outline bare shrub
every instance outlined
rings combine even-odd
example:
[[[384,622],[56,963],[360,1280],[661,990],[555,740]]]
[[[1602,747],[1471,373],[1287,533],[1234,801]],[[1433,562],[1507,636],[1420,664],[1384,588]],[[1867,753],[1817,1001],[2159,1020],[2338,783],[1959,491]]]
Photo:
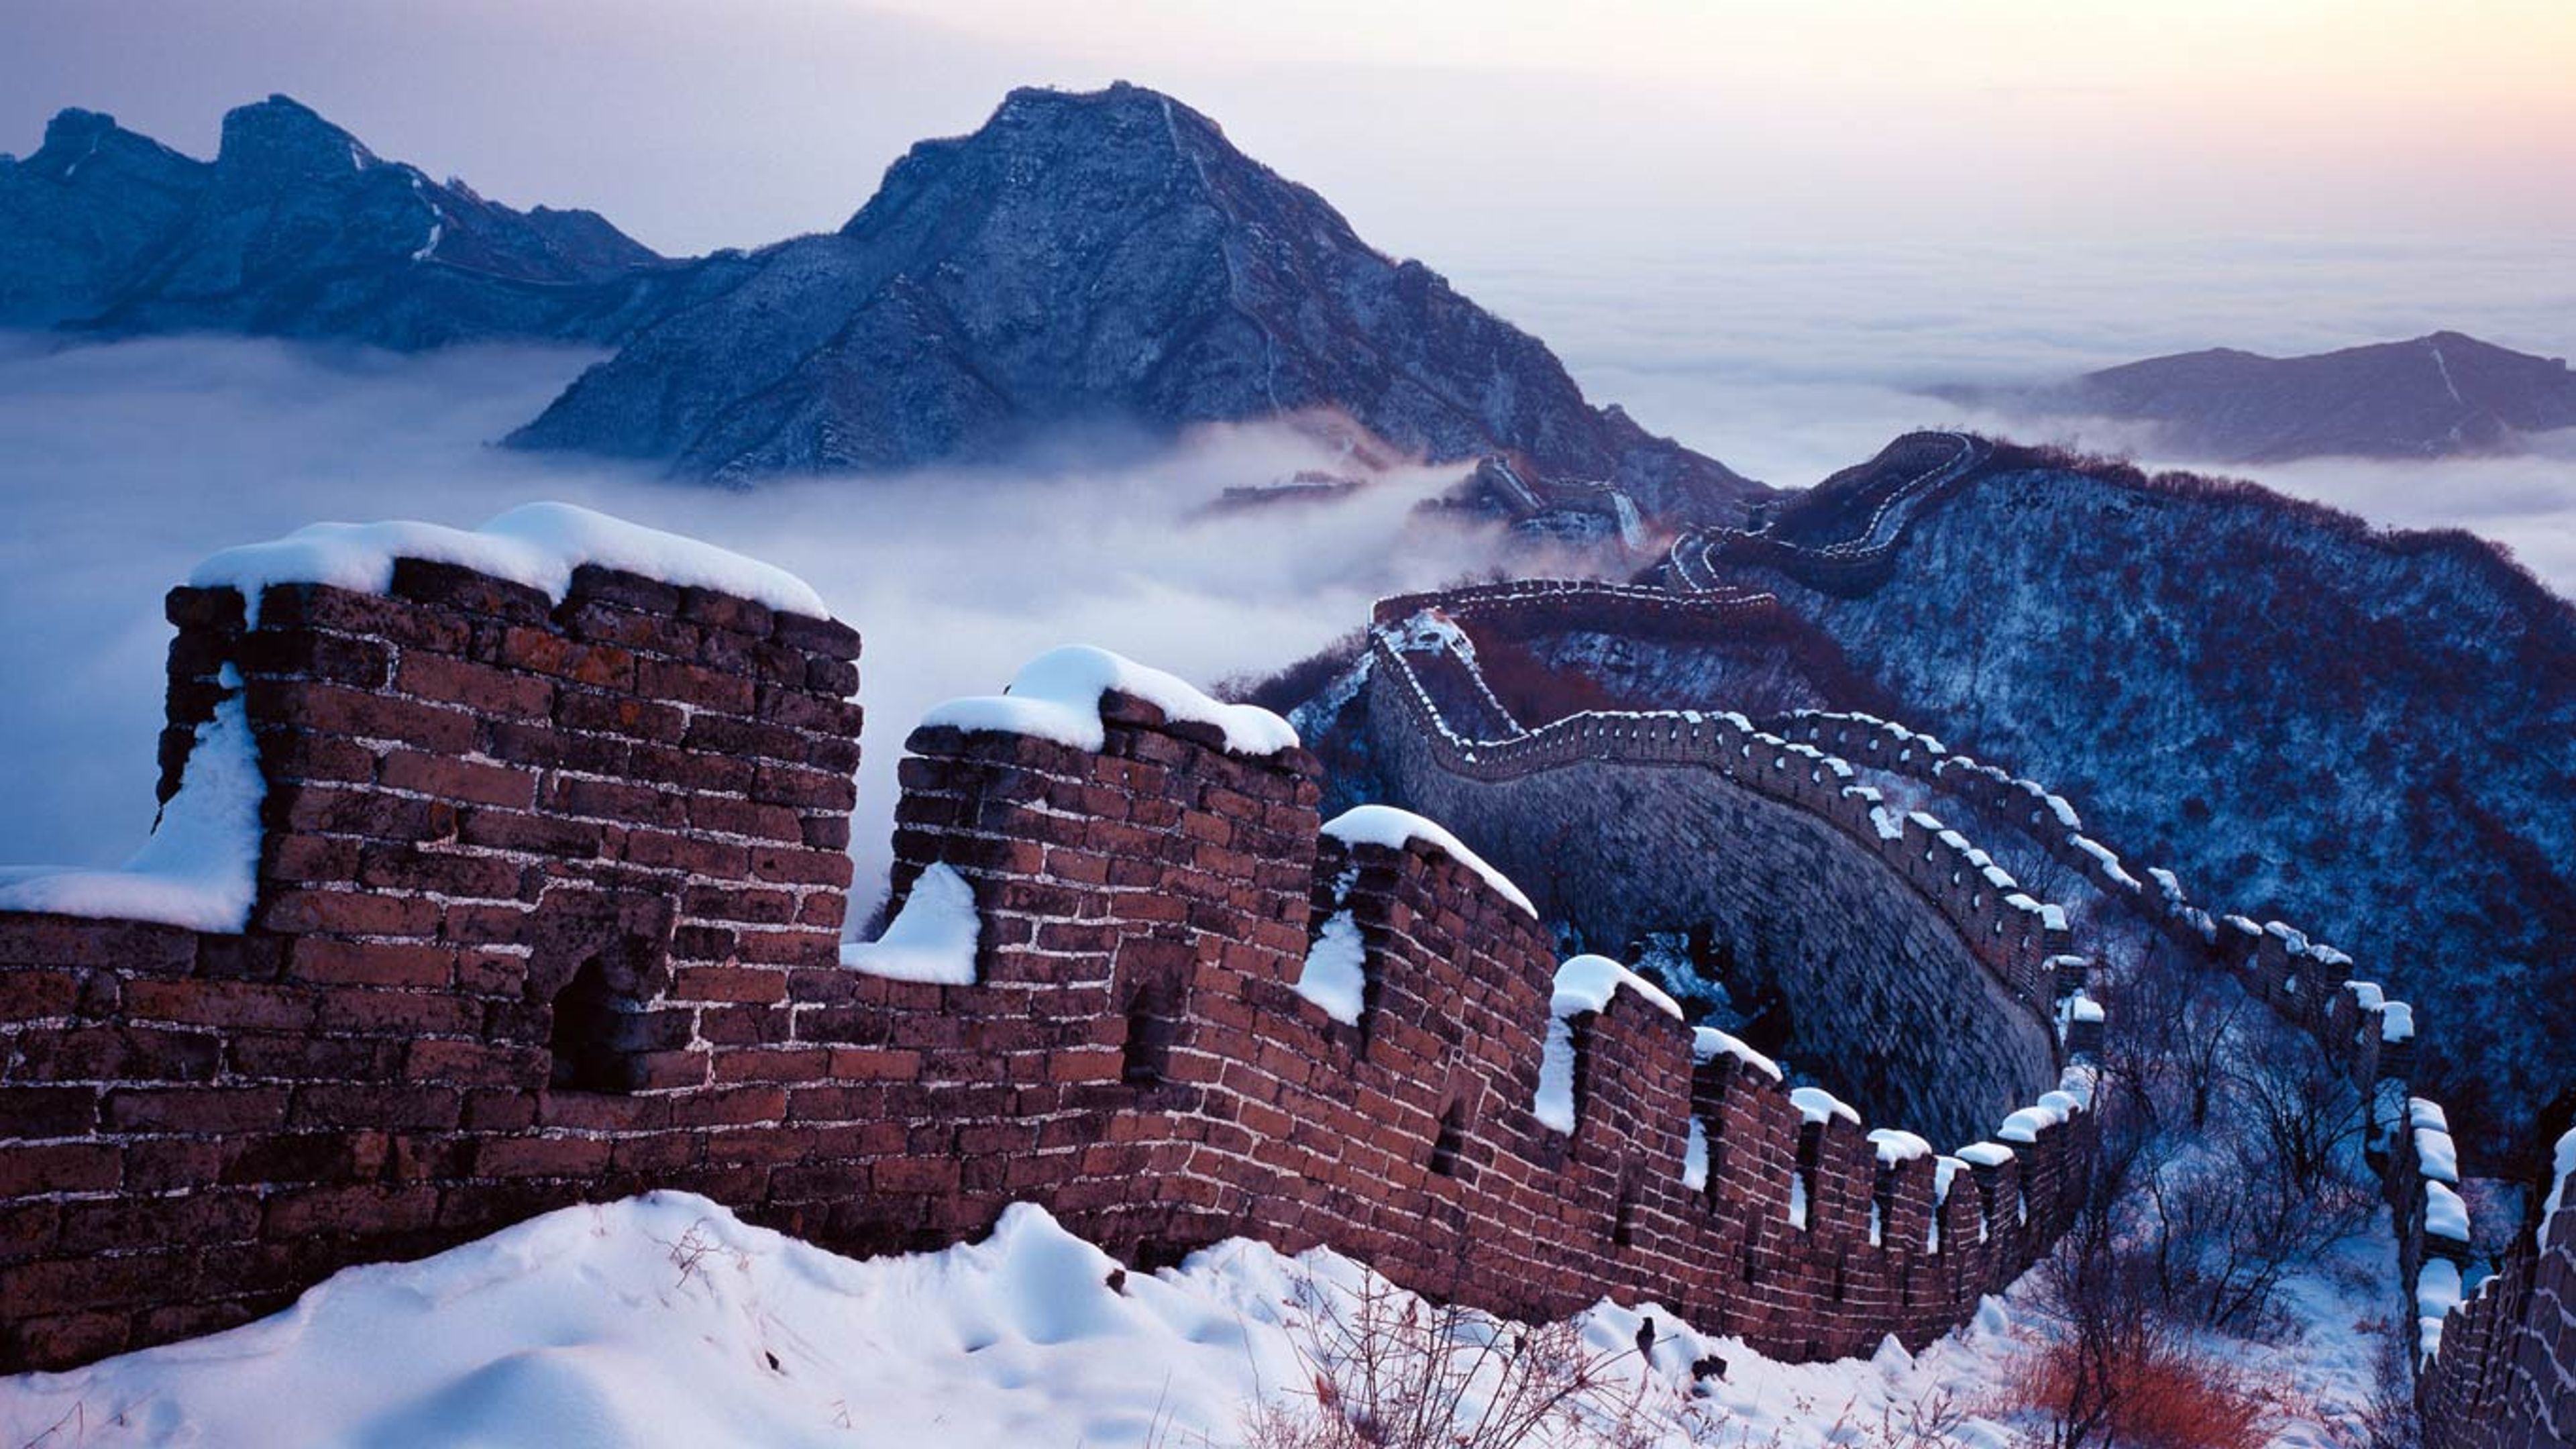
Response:
[[[1572,1441],[1612,1449],[1641,1449],[1659,1439],[1658,1428],[1691,1418],[1681,1403],[1649,1406],[1651,1375],[1638,1373],[1641,1349],[1593,1349],[1572,1321],[1522,1329],[1453,1305],[1431,1305],[1373,1276],[1347,1293],[1304,1278],[1293,1291],[1292,1341],[1309,1382],[1284,1399],[1263,1402],[1245,1426],[1247,1449],[1511,1449],[1515,1446]]]
[[[2088,1444],[2118,1445],[2125,1449],[2262,1449],[2288,1421],[2278,1406],[2278,1385],[2191,1349],[2181,1338],[2143,1318],[2104,1341],[2089,1345],[2076,1338],[2061,1340],[2020,1362],[2008,1391],[2018,1406],[2040,1409],[2056,1416],[2053,1444],[2065,1449]],[[2080,1418],[2068,1412],[2068,1405],[2092,1405]]]

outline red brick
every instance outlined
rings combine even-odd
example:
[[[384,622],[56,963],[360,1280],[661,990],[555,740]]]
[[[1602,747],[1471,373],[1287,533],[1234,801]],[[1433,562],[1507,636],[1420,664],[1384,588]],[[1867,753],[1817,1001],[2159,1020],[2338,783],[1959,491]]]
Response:
[[[567,729],[601,732],[666,744],[678,743],[687,727],[687,713],[677,706],[626,694],[567,688],[555,704],[555,721]]]
[[[396,988],[435,988],[450,985],[454,977],[456,952],[452,946],[359,942],[309,937],[296,940],[290,947],[288,973],[291,979],[330,985],[355,985]]]
[[[440,911],[436,901],[357,890],[296,890],[275,894],[258,916],[258,924],[266,930],[297,934],[324,932],[425,937],[434,932]]]
[[[651,698],[739,715],[748,715],[753,707],[755,687],[748,679],[695,665],[647,658],[636,663],[633,687],[641,694]]]
[[[39,1194],[108,1191],[118,1187],[122,1174],[121,1152],[115,1144],[84,1142],[36,1145],[0,1139],[0,1198],[20,1198]]]
[[[271,1086],[241,1087],[118,1088],[109,1092],[102,1117],[110,1129],[177,1132],[197,1134],[274,1130],[284,1119],[288,1097],[285,1089]]]
[[[465,754],[473,748],[479,728],[475,715],[462,710],[329,684],[252,678],[245,690],[247,705],[254,722],[285,721],[298,727],[357,738],[401,741],[443,754]]]
[[[603,1139],[562,1137],[502,1137],[482,1139],[475,1148],[473,1169],[477,1175],[495,1177],[588,1177],[606,1170],[609,1159],[609,1143]]]
[[[395,687],[402,692],[426,699],[465,706],[488,717],[546,719],[554,705],[555,686],[548,680],[447,655],[417,651],[406,653],[395,675]]]
[[[751,872],[755,878],[771,882],[812,884],[846,887],[852,879],[852,862],[845,853],[763,846],[752,851]]]
[[[99,1116],[99,1092],[88,1086],[38,1086],[14,1085],[0,1086],[0,1120],[9,1139],[79,1137],[93,1130]],[[31,1069],[40,1075],[60,1079],[65,1073],[46,1070],[56,1063],[38,1060]]]
[[[538,780],[533,772],[517,768],[399,750],[385,756],[380,781],[389,788],[438,796],[459,802],[522,809],[533,805]]]

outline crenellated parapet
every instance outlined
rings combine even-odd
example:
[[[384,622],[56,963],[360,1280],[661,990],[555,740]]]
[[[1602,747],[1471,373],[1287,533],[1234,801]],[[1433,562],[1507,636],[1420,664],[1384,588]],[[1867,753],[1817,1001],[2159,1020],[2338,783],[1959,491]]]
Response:
[[[1734,591],[1683,593],[1655,586],[1601,581],[1529,579],[1385,597],[1373,604],[1372,623],[1380,628],[1398,625],[1425,609],[1437,609],[1453,619],[1478,623],[1509,638],[1543,630],[1594,629],[1648,638],[1685,639],[1730,639],[1782,617],[1775,595]]]
[[[1960,432],[1928,431],[1901,435],[1868,462],[1843,470],[1792,499],[1766,506],[1770,513],[1748,529],[1717,528],[1685,534],[1673,543],[1662,573],[1677,593],[1720,590],[1721,565],[1767,566],[1822,592],[1849,595],[1866,594],[1888,579],[1906,530],[1922,512],[1989,463],[1993,449],[1985,440]]]
[[[1371,642],[1372,694],[1405,718],[1408,735],[1423,742],[1442,774],[1487,784],[1518,780],[1582,763],[1693,768],[1824,821],[1880,858],[1921,892],[2027,1009],[2042,1014],[2058,994],[2048,963],[2071,952],[2064,910],[2030,896],[1983,852],[1935,820],[1895,816],[1877,792],[1860,783],[1852,763],[1796,737],[1760,728],[1741,714],[1699,711],[1581,712],[1498,739],[1466,737],[1451,725],[1416,671],[1415,657],[1381,631]]]
[[[1656,991],[1599,958],[1564,963],[1518,888],[1431,823],[1394,811],[1317,821],[1317,767],[1273,716],[1211,704],[1167,677],[1085,650],[1039,660],[1010,695],[943,706],[910,739],[897,812],[894,918],[880,941],[844,946],[859,639],[802,590],[744,561],[565,510],[489,534],[363,530],[232,564],[236,578],[174,593],[168,831],[237,824],[211,876],[62,872],[1,887],[0,1040],[0,1366],[63,1366],[266,1314],[340,1266],[431,1252],[548,1208],[670,1186],[846,1252],[943,1245],[985,1232],[1008,1202],[1039,1201],[1075,1230],[1151,1263],[1235,1234],[1353,1252],[1407,1285],[1525,1316],[1648,1296],[1787,1358],[1868,1352],[1889,1332],[1917,1345],[1960,1323],[2042,1251],[2072,1203],[2091,1122],[2076,1097],[2044,1098],[1946,1161],[1788,1087],[1742,1046],[1687,1028]],[[1852,811],[1830,768],[1756,752],[1784,808]]]

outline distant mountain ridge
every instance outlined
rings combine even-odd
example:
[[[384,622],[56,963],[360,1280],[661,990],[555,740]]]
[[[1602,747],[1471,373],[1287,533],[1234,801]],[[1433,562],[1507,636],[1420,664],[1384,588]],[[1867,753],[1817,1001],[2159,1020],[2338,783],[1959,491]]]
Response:
[[[204,331],[350,340],[404,350],[504,337],[609,343],[733,272],[730,261],[671,262],[591,212],[540,207],[525,213],[484,198],[460,181],[436,182],[415,167],[378,158],[353,136],[292,99],[275,96],[227,113],[216,159],[199,162],[119,126],[110,115],[73,109],[55,116],[38,151],[22,160],[0,158],[0,324],[112,335]]]
[[[732,480],[785,470],[872,470],[993,457],[1046,429],[1086,425],[1149,430],[1312,412],[1338,413],[1397,449],[1440,461],[1505,454],[1542,482],[1612,481],[1652,511],[1731,510],[1763,490],[1717,462],[1647,432],[1617,409],[1593,407],[1545,344],[1477,307],[1426,266],[1376,252],[1322,198],[1241,154],[1212,121],[1164,95],[1123,83],[1093,94],[1017,89],[973,135],[919,143],[890,169],[879,192],[837,233],[789,240],[752,256],[752,272],[728,293],[643,329],[618,356],[586,373],[513,443],[658,460],[683,473]]]
[[[1766,489],[1707,457],[1647,431],[1616,406],[1594,407],[1545,343],[1476,306],[1425,265],[1376,252],[1320,197],[1241,154],[1208,118],[1158,93],[1123,83],[1095,93],[1015,90],[973,135],[917,143],[841,230],[693,260],[663,259],[591,211],[516,210],[372,153],[351,134],[283,95],[227,113],[217,158],[199,162],[86,110],[60,112],[34,155],[0,159],[0,325],[106,337],[196,331],[342,340],[407,350],[484,340],[551,340],[622,347],[509,440],[517,446],[649,460],[680,476],[738,483],[785,471],[860,472],[1000,460],[1049,437],[1125,437],[1146,443],[1195,424],[1287,418],[1312,423],[1366,455],[1446,462],[1495,457],[1529,487],[1528,506],[1629,507],[1653,516],[1731,520]]]
[[[2576,380],[2563,359],[2525,355],[2450,330],[2415,338],[2287,359],[2222,348],[2155,358],[2082,375],[2064,384],[2027,390],[1945,389],[1941,395],[2015,412],[2106,418],[2154,424],[2160,448],[2185,456],[2236,463],[2277,462],[2316,456],[2422,458],[2511,450],[2524,434],[2576,427]]]

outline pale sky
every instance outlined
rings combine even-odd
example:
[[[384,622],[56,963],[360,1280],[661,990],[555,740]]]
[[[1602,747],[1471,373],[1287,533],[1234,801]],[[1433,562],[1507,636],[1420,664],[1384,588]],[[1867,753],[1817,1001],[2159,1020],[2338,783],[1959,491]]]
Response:
[[[2576,238],[2576,4],[2568,0],[1983,0],[1599,1],[1577,5],[1500,0],[1053,3],[1049,0],[698,0],[462,0],[433,6],[314,0],[0,0],[0,149],[24,154],[59,106],[99,108],[192,154],[210,154],[222,109],[278,90],[297,95],[386,155],[462,177],[511,204],[589,205],[667,252],[753,244],[841,223],[911,139],[973,129],[1011,84],[1097,85],[1120,76],[1169,91],[1219,120],[1240,146],[1332,199],[1380,247],[1439,265],[1685,254],[1709,244],[2171,236]]]

